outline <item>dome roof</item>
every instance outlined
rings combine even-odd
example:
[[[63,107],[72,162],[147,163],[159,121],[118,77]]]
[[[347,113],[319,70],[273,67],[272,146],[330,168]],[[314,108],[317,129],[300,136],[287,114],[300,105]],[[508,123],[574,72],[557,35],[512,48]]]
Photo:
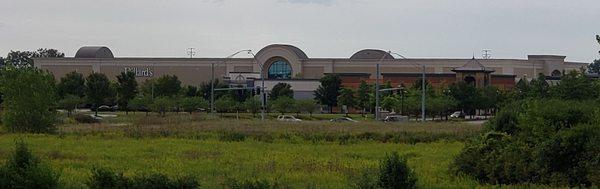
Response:
[[[85,46],[80,48],[77,52],[75,56],[75,58],[114,58],[113,54],[109,48],[102,46]]]
[[[282,44],[271,44],[273,45],[269,45],[261,49],[257,54],[258,55],[265,51],[266,50],[273,48],[282,48],[292,52],[300,59],[308,59],[308,56],[300,49],[292,45]]]
[[[364,49],[353,54],[350,58],[352,60],[356,59],[359,60],[363,59],[364,60],[372,60],[391,59],[395,59],[392,55],[385,51],[376,49]]]

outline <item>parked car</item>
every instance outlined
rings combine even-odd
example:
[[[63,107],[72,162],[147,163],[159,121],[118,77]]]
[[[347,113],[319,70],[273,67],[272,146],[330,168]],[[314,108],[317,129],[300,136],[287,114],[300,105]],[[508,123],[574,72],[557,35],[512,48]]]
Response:
[[[105,105],[100,106],[98,107],[98,111],[113,111],[113,108],[109,106]]]
[[[450,118],[464,118],[465,116],[463,112],[461,111],[457,111],[453,113],[450,115]]]
[[[299,122],[303,120],[293,117],[295,116],[287,115],[281,115],[277,117],[277,120],[280,121],[295,122]]]
[[[408,122],[409,120],[408,116],[396,115],[389,115],[384,118],[384,122]]]
[[[340,118],[336,118],[330,119],[330,122],[359,122],[348,117],[338,117]]]

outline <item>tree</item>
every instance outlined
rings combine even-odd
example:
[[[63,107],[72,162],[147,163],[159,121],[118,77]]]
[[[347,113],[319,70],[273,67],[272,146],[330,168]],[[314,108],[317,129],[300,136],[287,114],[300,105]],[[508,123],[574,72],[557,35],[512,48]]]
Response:
[[[128,109],[130,109],[136,111],[145,111],[147,116],[149,111],[149,110],[153,101],[153,99],[149,96],[137,96],[129,101],[128,104]]]
[[[472,114],[474,111],[476,107],[477,100],[479,99],[479,95],[478,91],[476,87],[465,82],[462,81],[457,83],[452,84],[449,88],[451,96],[458,101],[458,105],[463,111],[464,112]]]
[[[393,91],[384,91],[380,94],[381,96],[379,97],[384,98],[390,96],[391,96],[393,95]],[[386,89],[393,88],[392,84],[391,86],[391,81],[387,80],[389,81],[386,81],[384,85],[382,85],[380,89]]]
[[[40,48],[35,52],[33,53],[33,57],[38,57],[55,58],[64,57],[65,55],[64,53],[57,51],[59,50],[53,49]]]
[[[122,72],[121,74],[117,76],[117,80],[118,84],[117,89],[117,103],[120,108],[126,110],[126,114],[127,113],[128,107],[128,102],[136,96],[138,91],[137,92],[137,87],[138,85],[135,77],[135,73],[133,72]]]
[[[244,106],[246,110],[250,111],[253,115],[254,117],[261,109],[261,107],[262,105],[259,97],[254,97],[250,98],[247,98],[243,105]]]
[[[233,111],[235,106],[236,106],[236,103],[231,97],[225,96],[222,97],[216,100],[215,101],[214,103],[216,111],[222,114],[223,113],[229,112]]]
[[[370,101],[371,97],[370,95],[372,92],[372,87],[363,80],[361,80],[360,84],[357,91],[356,103],[356,107],[357,107],[361,109],[361,112],[364,116],[366,109],[370,109],[371,108],[370,104],[371,100]]]
[[[174,99],[171,97],[166,97],[162,96],[154,99],[150,107],[152,110],[153,111],[159,113],[159,115],[164,116],[166,115],[166,112],[169,112],[173,110],[173,109],[176,105],[178,103],[176,99]]]
[[[414,89],[421,90],[423,81],[423,79],[421,78],[417,79],[416,79],[412,85],[413,90]],[[431,91],[431,86],[428,80],[425,80],[425,84],[426,90]]]
[[[590,65],[588,65],[587,69],[589,73],[600,74],[600,59],[598,59],[594,60]]]
[[[154,93],[154,88],[156,83],[156,79],[145,79],[141,84],[139,88],[139,93],[140,91],[141,95],[146,96],[153,98],[155,96]]]
[[[282,96],[278,98],[271,103],[274,110],[281,113],[283,115],[286,113],[292,112],[294,109],[295,104],[295,100],[292,98],[286,96]]]
[[[184,94],[184,96],[188,97],[192,97],[199,96],[200,94],[198,88],[195,86],[189,85],[183,88]]]
[[[341,80],[339,76],[334,74],[328,74],[320,79],[320,85],[315,92],[315,100],[317,100],[320,104],[325,105],[329,107],[330,113],[332,113],[332,107],[337,105],[337,98],[339,95],[339,91],[341,87]]]
[[[72,112],[80,105],[84,103],[85,101],[84,99],[78,96],[70,95],[71,94],[67,95],[62,99],[58,101],[58,106],[63,109],[67,111],[67,115],[70,116],[71,116]]]
[[[199,91],[203,97],[204,99],[209,100],[211,99],[211,83],[209,80],[208,82],[204,82],[200,84]],[[215,80],[214,85],[214,89],[225,88],[229,87],[228,85],[224,83],[219,81],[220,80]],[[226,95],[227,95],[227,91],[214,91],[214,99],[218,99]]]
[[[352,89],[348,88],[343,88],[341,89],[340,89],[338,98],[337,99],[339,105],[344,105],[346,106],[345,115],[348,116],[349,109],[353,107],[354,107],[355,103],[354,96],[354,92]]]
[[[163,75],[157,79],[154,88],[154,95],[156,96],[167,97],[171,97],[175,96],[179,94],[181,90],[181,81],[179,81],[178,77],[174,75]]]
[[[313,99],[305,99],[303,100],[298,100],[295,102],[295,106],[297,110],[296,111],[309,113],[310,117],[318,108],[318,106]]]
[[[486,87],[479,89],[479,94],[480,93],[478,101],[477,99],[477,104],[476,106],[477,108],[485,111],[487,114],[489,110],[493,110],[495,111],[498,107],[499,109],[499,104],[501,100],[501,94],[499,89],[493,86],[486,86]],[[535,81],[538,82],[545,82],[545,80],[541,80],[539,81]],[[535,85],[542,86],[542,84],[537,84]],[[541,90],[539,94],[543,93]]]
[[[233,97],[233,98],[236,102],[243,103],[248,97],[252,96],[252,92],[251,90],[243,89],[238,89],[234,90],[230,90],[231,97]],[[243,86],[239,85],[234,88],[243,88]]]
[[[285,96],[291,98],[293,98],[293,94],[294,94],[293,90],[291,89],[291,85],[287,83],[279,83],[274,86],[269,94],[269,100],[272,101],[276,100],[277,98]]]
[[[41,48],[34,52],[28,51],[10,51],[8,54],[6,58],[6,63],[9,65],[16,67],[29,67],[33,66],[33,58],[44,57],[64,57],[64,53],[62,53],[55,49],[49,49]]]
[[[63,77],[62,77],[57,85],[57,90],[59,97],[63,98],[68,95],[71,95],[79,97],[84,97],[85,93],[85,79],[83,75],[74,71],[69,73],[68,73]]]
[[[36,133],[47,132],[51,132],[55,130],[55,123],[57,120],[54,102],[56,98],[55,89],[55,81],[52,75],[46,71],[31,67],[19,68],[10,68],[2,70],[0,81],[0,90],[3,95],[4,100],[3,104],[4,108],[3,123],[9,131],[16,132],[32,132]]]
[[[389,111],[395,110],[399,110],[400,109],[396,109],[400,103],[400,100],[394,96],[387,96],[383,98],[381,105],[382,108]]]
[[[34,53],[29,51],[10,51],[7,55],[5,62],[7,65],[19,68],[22,67],[28,67],[33,66],[33,61],[32,56],[33,58]]]
[[[534,98],[544,98],[548,97],[549,93],[549,84],[547,83],[545,75],[544,75],[540,73],[537,79],[532,79],[530,82],[529,88],[530,90],[528,96]]]
[[[209,107],[209,103],[201,97],[186,97],[182,99],[180,104],[182,108],[184,111],[189,113],[190,115],[195,111],[202,108],[202,109],[206,109]]]
[[[577,100],[596,99],[599,95],[598,86],[582,72],[572,71],[567,74],[561,77],[560,82],[556,86],[552,87],[550,92],[552,96],[564,100]]]
[[[97,117],[98,111],[97,107],[104,103],[107,98],[111,95],[110,82],[106,76],[101,73],[91,73],[86,79],[86,87],[85,92],[88,100],[96,110],[95,114]]]

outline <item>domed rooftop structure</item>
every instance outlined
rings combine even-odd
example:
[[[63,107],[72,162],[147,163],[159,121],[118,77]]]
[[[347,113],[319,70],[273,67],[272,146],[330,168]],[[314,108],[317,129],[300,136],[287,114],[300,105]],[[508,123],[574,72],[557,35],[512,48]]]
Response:
[[[75,56],[75,58],[114,58],[113,54],[110,49],[104,46],[85,46],[80,48],[77,52]]]
[[[353,54],[350,58],[352,60],[372,60],[391,59],[395,59],[391,54],[385,51],[377,49],[363,49],[365,50],[361,50]]]
[[[282,44],[271,44],[273,45],[269,45],[261,49],[257,54],[258,55],[269,49],[276,48],[282,48],[292,52],[300,59],[308,59],[308,56],[300,49],[292,45]]]

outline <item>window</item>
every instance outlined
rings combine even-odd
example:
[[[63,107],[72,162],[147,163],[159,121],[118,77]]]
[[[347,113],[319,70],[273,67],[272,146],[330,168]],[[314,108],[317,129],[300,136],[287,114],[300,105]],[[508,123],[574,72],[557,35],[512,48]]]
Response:
[[[554,70],[551,74],[551,76],[555,77],[559,77],[563,74],[558,70]]]
[[[268,78],[271,79],[291,79],[291,76],[292,72],[291,67],[288,62],[287,62],[283,60],[277,60],[271,64],[268,70]]]

